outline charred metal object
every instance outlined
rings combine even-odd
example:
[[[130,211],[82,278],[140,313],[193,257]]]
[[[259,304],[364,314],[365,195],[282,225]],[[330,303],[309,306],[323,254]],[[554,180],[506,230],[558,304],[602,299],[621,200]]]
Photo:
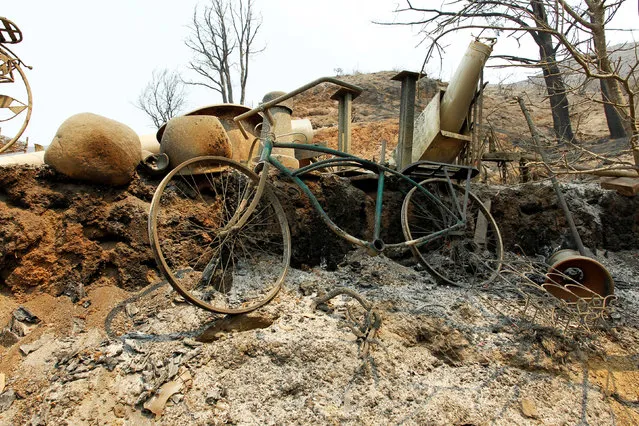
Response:
[[[30,86],[22,67],[30,68],[6,45],[22,42],[22,33],[15,23],[4,17],[0,17],[0,84],[5,85],[11,95],[2,94],[2,89],[0,89],[0,124],[8,123],[2,127],[10,133],[6,136],[0,135],[0,153],[7,151],[23,134],[30,120],[32,109],[32,95]]]
[[[149,153],[141,162],[146,172],[152,175],[160,175],[168,170],[169,164],[169,158],[167,154],[163,153]]]

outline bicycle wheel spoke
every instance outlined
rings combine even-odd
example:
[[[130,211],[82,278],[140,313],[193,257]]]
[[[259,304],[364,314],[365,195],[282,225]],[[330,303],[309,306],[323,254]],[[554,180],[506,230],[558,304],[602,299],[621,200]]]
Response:
[[[466,286],[484,285],[494,279],[501,263],[503,249],[500,234],[494,219],[475,195],[469,192],[465,208],[466,217],[461,220],[455,215],[464,210],[465,187],[449,182],[443,179],[431,179],[421,183],[424,188],[435,196],[447,208],[442,208],[421,193],[411,190],[405,199],[402,211],[402,223],[406,239],[415,239],[429,235],[439,231],[444,231],[441,236],[417,246],[411,247],[413,253],[432,275],[441,281],[450,284]],[[484,235],[477,235],[477,222],[479,215],[483,216],[487,224]],[[485,241],[483,245],[475,241]]]
[[[185,162],[167,176],[158,187],[152,203],[149,228],[153,251],[163,272],[169,281],[188,301],[211,311],[227,313],[248,312],[266,303],[276,294],[287,270],[290,253],[290,235],[283,210],[268,185],[257,205],[253,206],[259,179],[254,173],[232,160],[213,157],[203,157]],[[186,267],[189,273],[179,274],[173,272]]]

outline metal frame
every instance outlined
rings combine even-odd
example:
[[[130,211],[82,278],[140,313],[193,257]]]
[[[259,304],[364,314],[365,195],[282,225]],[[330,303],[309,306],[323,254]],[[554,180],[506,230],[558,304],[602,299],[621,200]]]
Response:
[[[409,247],[424,244],[440,236],[465,226],[466,221],[465,212],[466,208],[461,209],[457,203],[457,213],[452,211],[434,195],[421,186],[418,182],[405,174],[389,168],[384,165],[357,157],[349,153],[322,146],[305,144],[277,142],[271,139],[275,136],[268,135],[262,143],[262,149],[260,158],[255,170],[261,169],[260,179],[266,181],[269,164],[275,166],[282,174],[290,179],[306,194],[324,222],[335,234],[352,243],[367,249],[371,255],[377,255],[387,248]],[[304,174],[328,166],[354,166],[361,167],[377,174],[378,178],[375,212],[375,223],[372,241],[364,241],[343,230],[330,219],[314,195],[308,187],[299,177]],[[382,200],[385,178],[387,173],[391,174],[410,184],[428,197],[442,209],[457,219],[457,223],[452,226],[429,235],[401,243],[385,245],[379,237],[381,233],[381,223],[383,207]],[[332,83],[342,88],[335,94],[339,98],[342,93],[349,93],[353,99],[364,90],[360,87],[332,77],[322,77],[274,99],[264,103],[249,111],[239,115],[234,118],[244,136],[247,132],[242,125],[241,121],[260,113],[273,125],[273,118],[269,111],[270,108],[322,83]],[[291,171],[271,155],[274,148],[282,148],[302,150],[332,155],[337,158],[325,160]],[[469,169],[466,176],[466,201],[473,170]],[[446,169],[447,165],[441,164],[440,168],[444,169],[444,174],[452,189],[452,183]],[[345,131],[349,128],[342,122],[345,114],[340,114],[340,127]],[[264,185],[262,181],[255,198],[261,197]],[[246,213],[247,217],[251,212],[250,208]],[[343,137],[346,139],[350,138],[350,134]],[[245,218],[239,218],[241,224]]]
[[[261,167],[260,180],[265,181],[268,177],[268,166],[272,164],[278,171],[291,180],[307,195],[311,203],[324,222],[335,234],[352,243],[366,248],[371,255],[376,255],[388,248],[401,248],[424,244],[441,236],[465,226],[466,219],[464,207],[463,213],[457,204],[458,212],[453,212],[435,196],[410,177],[378,163],[367,160],[323,146],[292,143],[279,143],[268,139],[264,141],[261,157],[256,169]],[[367,241],[360,239],[345,231],[332,221],[308,186],[300,178],[303,174],[329,166],[349,166],[355,165],[376,173],[378,177],[373,240]],[[391,174],[410,184],[428,197],[440,207],[457,219],[457,223],[449,227],[429,235],[405,242],[386,245],[380,238],[383,206],[383,197],[378,196],[383,193],[386,172]],[[303,149],[339,157],[318,162],[293,171],[287,168],[270,154],[274,148],[284,148]],[[471,174],[469,170],[467,188],[468,189]],[[244,215],[248,216],[251,212],[250,207]],[[255,198],[262,196],[259,189]],[[261,181],[259,186],[263,186]]]

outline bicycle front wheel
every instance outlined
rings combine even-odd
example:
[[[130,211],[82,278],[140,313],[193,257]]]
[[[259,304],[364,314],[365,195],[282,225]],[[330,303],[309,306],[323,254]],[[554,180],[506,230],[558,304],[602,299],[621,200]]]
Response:
[[[503,246],[498,226],[489,211],[475,194],[469,192],[466,203],[464,223],[462,228],[444,232],[438,237],[420,245],[411,245],[411,250],[417,259],[435,278],[444,283],[466,287],[484,286],[494,280],[498,273],[503,259]],[[440,204],[414,186],[407,194],[402,205],[401,221],[405,239],[411,240],[426,236],[450,228],[459,222],[464,211],[464,203],[465,187],[442,179],[428,179],[419,184],[441,202]]]
[[[214,312],[232,314],[249,312],[269,302],[279,291],[287,271],[290,257],[290,233],[285,214],[279,202],[267,183],[259,200],[255,201],[260,178],[252,171],[237,162],[221,157],[199,157],[182,163],[164,178],[157,189],[152,200],[148,228],[151,246],[159,268],[174,289],[190,302],[201,308]]]

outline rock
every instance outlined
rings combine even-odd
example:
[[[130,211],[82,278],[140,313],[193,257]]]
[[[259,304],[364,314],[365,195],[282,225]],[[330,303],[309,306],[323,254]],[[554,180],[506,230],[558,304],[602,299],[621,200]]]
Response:
[[[537,408],[535,402],[532,400],[527,398],[523,398],[521,401],[521,408],[522,412],[526,417],[531,418],[537,418],[538,416]]]
[[[0,332],[0,345],[5,347],[9,347],[18,342],[19,338],[15,333],[8,329],[5,329]]]
[[[9,329],[13,332],[19,337],[23,337],[30,333],[36,326],[34,325],[29,325],[17,320],[14,319],[16,318],[12,318]]]
[[[122,404],[116,404],[113,408],[113,412],[115,417],[120,418],[124,418],[126,415],[126,409],[124,405]]]
[[[145,349],[136,341],[132,339],[125,339],[124,341],[124,345],[130,350],[136,353],[146,353]]]
[[[9,389],[1,394],[0,395],[0,413],[5,411],[10,408],[10,407],[15,400],[16,398],[15,392],[13,389]]]
[[[86,297],[86,292],[83,283],[78,281],[73,280],[68,283],[64,290],[62,294],[69,297],[73,303],[75,303]]]
[[[36,324],[40,322],[39,318],[24,307],[20,306],[19,308],[15,310],[12,314],[15,319],[19,321],[32,324]]]
[[[85,331],[86,327],[86,323],[83,319],[79,318],[73,318],[73,323],[72,334],[77,334]]]
[[[205,155],[211,155],[232,158],[232,150],[229,138],[224,128],[218,119],[213,116],[178,116],[168,121],[161,142],[161,152],[168,154],[171,169],[183,162],[194,157]]]
[[[56,171],[76,179],[115,186],[127,184],[131,181],[136,167],[140,160],[141,145],[138,135],[129,127],[112,119],[89,113],[81,113],[68,118],[59,128],[52,142],[46,150],[44,159],[45,163],[51,165]]]
[[[39,348],[53,340],[53,336],[49,334],[46,334],[37,340],[29,344],[25,344],[20,346],[20,351],[25,355],[26,355],[39,349]]]
[[[30,333],[36,326],[41,320],[25,308],[21,306],[12,313],[12,315],[9,326],[9,330],[19,337],[23,337]]]
[[[4,373],[0,373],[0,395],[4,390],[6,381],[6,377]]]
[[[214,405],[221,400],[227,396],[227,390],[219,385],[217,385],[211,389],[207,390],[205,398],[205,402],[210,405]]]
[[[135,316],[139,311],[139,309],[133,304],[128,304],[125,306],[125,310],[128,316],[131,317]]]
[[[158,418],[162,415],[166,403],[170,397],[181,390],[182,386],[182,382],[178,381],[172,381],[164,384],[159,390],[157,394],[144,404],[144,408],[150,411]]]

